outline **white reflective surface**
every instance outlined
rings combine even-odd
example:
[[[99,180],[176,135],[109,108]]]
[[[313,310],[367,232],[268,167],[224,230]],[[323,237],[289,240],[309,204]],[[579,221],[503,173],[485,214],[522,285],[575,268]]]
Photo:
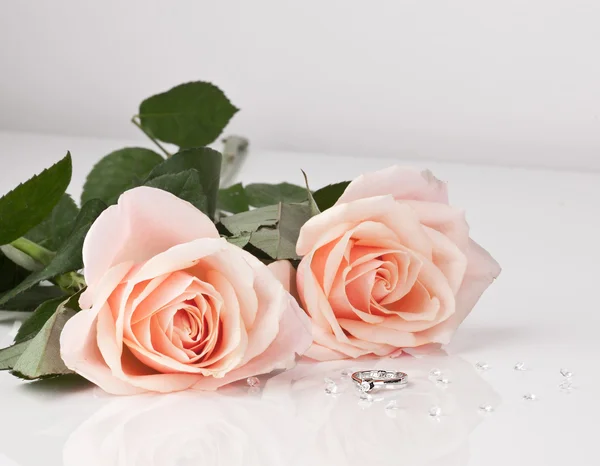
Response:
[[[24,382],[0,372],[0,466],[128,465],[357,465],[534,466],[597,465],[600,371],[600,306],[597,292],[600,275],[600,174],[427,163],[421,161],[417,165],[430,168],[449,183],[451,201],[465,208],[475,238],[489,249],[504,268],[499,280],[488,290],[447,349],[447,356],[301,365],[291,371],[261,380],[260,393],[251,393],[244,383],[216,393],[192,393],[124,398],[112,397],[86,384],[64,381]],[[50,164],[70,148],[74,157],[73,193],[76,197],[91,165],[104,154],[129,142],[0,133],[3,154],[19,154],[0,172],[0,193]],[[305,169],[314,188],[390,164],[390,159],[333,157],[305,154],[277,154],[252,151],[241,175],[244,182],[302,182],[300,167]],[[377,368],[407,371],[411,382],[405,389],[376,395],[371,403],[356,398],[351,386],[337,396],[325,395],[324,377],[336,378],[343,369]],[[9,315],[0,315],[0,345],[9,344],[13,323]],[[429,380],[428,371],[437,366],[451,382],[444,388]],[[560,389],[562,367],[573,372],[574,389],[567,393]],[[439,420],[429,417],[429,409],[435,405],[443,410]],[[477,361],[487,362],[490,368],[482,373],[474,368]],[[481,403],[494,406],[494,413],[479,413]],[[521,361],[531,370],[515,372],[514,365]],[[536,394],[536,401],[522,400],[526,393]],[[384,409],[394,399],[399,409]]]
[[[96,388],[77,382],[46,382],[16,390],[19,396],[12,403],[31,400],[40,410],[23,420],[23,424],[4,433],[1,443],[2,452],[17,464],[62,464],[66,466],[91,465],[258,465],[361,465],[366,463],[382,465],[411,464],[420,465],[464,465],[470,455],[470,436],[477,425],[490,419],[491,414],[482,414],[477,407],[487,403],[501,410],[501,398],[470,364],[457,357],[441,355],[435,357],[368,360],[353,363],[337,362],[299,365],[293,370],[270,377],[262,377],[261,389],[253,390],[243,382],[217,393],[186,392],[164,396],[109,397],[102,394]],[[371,393],[366,399],[357,392],[351,379],[341,376],[341,371],[348,368],[406,370],[410,375],[410,383],[402,389]],[[444,387],[428,376],[431,367],[439,367],[451,382]],[[340,391],[338,395],[326,395],[324,377],[334,378]],[[438,406],[442,413],[437,419],[428,415],[431,406]],[[54,458],[44,451],[51,441]],[[395,409],[385,408],[395,400]],[[40,447],[31,448],[32,442]]]

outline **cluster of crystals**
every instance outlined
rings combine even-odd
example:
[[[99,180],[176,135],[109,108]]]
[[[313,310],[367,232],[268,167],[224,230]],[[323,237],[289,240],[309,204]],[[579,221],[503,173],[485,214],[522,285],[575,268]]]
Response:
[[[369,408],[373,403],[374,399],[370,392],[373,387],[371,381],[364,381],[357,386],[359,399],[358,405],[363,409]],[[443,373],[439,368],[432,368],[429,372],[429,378],[437,385],[444,388],[451,382]],[[572,382],[573,373],[561,367],[560,372],[563,379],[559,385],[560,389],[566,392],[570,392],[574,388]],[[380,370],[374,370],[370,371],[365,371],[364,375],[373,379],[392,378],[396,376],[395,372]],[[333,395],[341,393],[340,387],[331,377],[324,377],[325,393]],[[402,409],[398,400],[393,400],[388,402],[385,408],[385,413],[391,417],[396,417],[395,412]],[[429,408],[428,413],[430,417],[439,420],[442,415],[442,409],[438,406],[434,405]],[[492,413],[495,409],[493,405],[489,404],[480,404],[477,410],[482,413]],[[475,362],[475,367],[478,371],[483,372],[490,369],[490,365],[482,361]],[[529,370],[525,363],[519,361],[513,365],[513,370],[520,372]],[[354,371],[348,368],[342,370],[340,373],[342,381],[351,377]],[[529,392],[523,395],[522,399],[526,401],[534,401],[538,400],[538,396],[534,393]],[[247,383],[250,387],[255,388],[261,383],[256,377],[251,377],[247,379]]]
[[[450,379],[443,375],[442,371],[438,368],[432,368],[429,372],[429,376],[436,384],[438,386],[442,388],[446,388],[451,382]]]

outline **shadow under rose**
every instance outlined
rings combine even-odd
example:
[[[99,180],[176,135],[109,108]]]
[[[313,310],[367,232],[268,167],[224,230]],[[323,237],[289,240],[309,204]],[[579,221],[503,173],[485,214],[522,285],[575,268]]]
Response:
[[[76,429],[64,445],[63,456],[64,466],[137,465],[159,466],[208,464],[213,465],[380,465],[462,465],[467,463],[469,434],[484,417],[477,409],[480,404],[499,405],[499,397],[469,364],[455,357],[441,355],[420,358],[404,357],[396,359],[305,363],[265,381],[261,393],[240,384],[216,393],[185,392],[168,395],[146,395],[112,400]],[[373,395],[371,400],[360,399],[348,377],[341,378],[341,369],[402,369],[410,375],[410,383],[406,388]],[[444,387],[429,379],[428,371],[437,366],[451,382]],[[341,393],[334,396],[324,393],[324,377],[335,378]],[[428,411],[433,404],[443,409],[439,420],[429,416]],[[396,409],[385,409],[392,399]]]

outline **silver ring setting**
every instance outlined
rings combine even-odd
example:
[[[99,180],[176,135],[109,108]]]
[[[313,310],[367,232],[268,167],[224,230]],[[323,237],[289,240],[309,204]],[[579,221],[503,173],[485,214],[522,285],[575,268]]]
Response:
[[[365,393],[382,388],[399,388],[406,385],[408,376],[406,373],[398,371],[376,370],[365,370],[352,373],[352,379],[361,392]]]

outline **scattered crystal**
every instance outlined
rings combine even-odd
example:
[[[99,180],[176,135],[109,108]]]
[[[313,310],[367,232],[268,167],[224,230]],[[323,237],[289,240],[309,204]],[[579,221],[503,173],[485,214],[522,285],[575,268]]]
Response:
[[[493,406],[489,404],[484,404],[479,406],[479,410],[480,412],[489,413],[493,412],[494,410]]]
[[[488,363],[479,361],[480,362],[476,362],[475,367],[477,370],[482,371],[487,371],[490,367]]]
[[[248,392],[249,395],[257,395],[261,393],[261,391],[259,387],[257,386],[251,386],[253,387],[249,387]]]
[[[527,368],[523,362],[518,362],[514,365],[513,369],[516,371],[526,371],[527,369]]]
[[[430,416],[434,418],[439,418],[440,415],[441,417],[442,412],[441,408],[438,406],[432,406],[429,410],[429,416]]]
[[[396,410],[401,409],[401,407],[397,400],[391,400],[385,407],[386,410]]]
[[[354,371],[351,369],[345,369],[341,371],[341,375],[343,378],[347,378],[351,377]]]
[[[567,378],[571,378],[573,375],[573,373],[566,369],[562,368],[560,369],[560,373],[563,377]]]
[[[437,368],[434,368],[429,371],[429,375],[432,377],[436,377],[436,378],[441,376],[442,375],[442,371],[441,370]]]
[[[256,387],[260,385],[260,381],[257,377],[253,376],[252,377],[248,377],[246,380],[247,385],[251,387]]]
[[[335,394],[339,393],[339,389],[336,383],[332,381],[327,383],[326,382],[325,391],[328,394]]]
[[[444,387],[448,386],[451,382],[448,378],[444,377],[441,377],[436,380],[436,384],[440,386]]]
[[[379,374],[379,371],[371,371],[371,375],[370,373],[371,378],[378,378]]]
[[[563,391],[568,392],[570,392],[574,387],[570,379],[567,379],[565,380],[559,384],[559,388]]]
[[[390,379],[395,377],[395,374],[393,372],[389,372],[385,375],[387,376],[385,377]]]
[[[527,401],[533,401],[537,400],[537,396],[533,393],[525,393],[527,394],[523,395],[523,399]]]

